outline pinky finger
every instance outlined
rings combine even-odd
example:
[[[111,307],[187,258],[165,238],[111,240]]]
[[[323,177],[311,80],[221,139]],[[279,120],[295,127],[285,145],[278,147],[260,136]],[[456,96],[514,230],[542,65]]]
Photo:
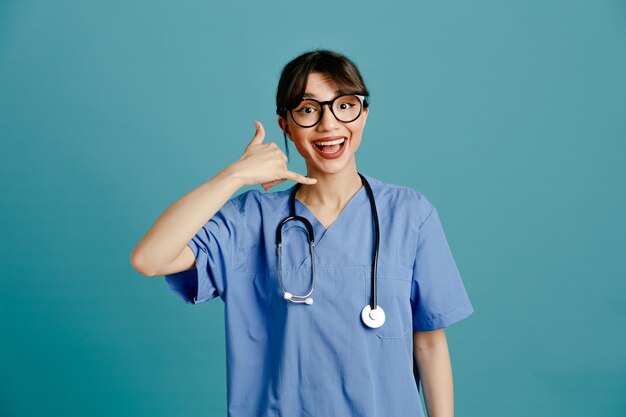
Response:
[[[275,180],[263,183],[261,185],[264,189],[266,191],[270,189],[272,187],[280,183],[285,181],[285,179],[278,179],[276,180]]]

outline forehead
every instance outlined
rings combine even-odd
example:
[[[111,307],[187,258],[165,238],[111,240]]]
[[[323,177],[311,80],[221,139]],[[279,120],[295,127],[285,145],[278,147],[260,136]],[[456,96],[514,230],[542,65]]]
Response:
[[[340,92],[334,80],[328,74],[322,73],[311,73],[308,78],[303,98],[313,98],[323,100],[332,99]]]

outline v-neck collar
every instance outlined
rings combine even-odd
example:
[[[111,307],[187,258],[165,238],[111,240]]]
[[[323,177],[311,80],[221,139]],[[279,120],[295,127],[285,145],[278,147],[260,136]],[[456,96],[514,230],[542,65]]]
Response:
[[[344,217],[348,216],[351,211],[357,206],[359,201],[367,200],[368,196],[364,185],[361,185],[358,191],[351,197],[338,215],[333,223],[327,228],[323,225],[306,205],[295,197],[296,214],[306,217],[311,223],[313,227],[315,241],[314,246],[317,247],[326,235],[333,230],[338,228],[337,224],[341,222]],[[289,196],[296,184],[289,189]]]

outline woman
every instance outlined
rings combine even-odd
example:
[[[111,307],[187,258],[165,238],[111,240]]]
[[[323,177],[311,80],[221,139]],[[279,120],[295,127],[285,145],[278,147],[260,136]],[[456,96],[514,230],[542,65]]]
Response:
[[[276,100],[279,126],[306,161],[307,176],[287,170],[287,158],[275,143],[266,143],[263,125],[256,123],[256,134],[239,159],[173,204],[163,213],[133,251],[132,265],[146,276],[165,275],[168,285],[188,303],[198,304],[220,295],[225,304],[229,416],[383,416],[388,417],[423,416],[418,389],[421,380],[429,416],[453,416],[453,382],[444,328],[469,316],[473,310],[446,240],[436,209],[423,194],[409,188],[386,183],[358,172],[355,158],[369,114],[367,89],[355,64],[344,56],[324,49],[303,54],[286,65],[279,81]],[[297,183],[285,191],[263,193],[255,189],[232,197],[241,186],[261,184],[265,191],[287,179]],[[300,217],[284,221],[290,214]]]

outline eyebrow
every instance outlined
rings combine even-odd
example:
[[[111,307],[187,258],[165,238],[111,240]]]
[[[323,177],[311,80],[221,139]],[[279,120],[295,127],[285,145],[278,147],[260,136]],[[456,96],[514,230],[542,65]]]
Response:
[[[309,92],[305,92],[303,98],[316,98],[315,95]],[[335,94],[337,94],[341,93],[341,91],[336,89]]]

